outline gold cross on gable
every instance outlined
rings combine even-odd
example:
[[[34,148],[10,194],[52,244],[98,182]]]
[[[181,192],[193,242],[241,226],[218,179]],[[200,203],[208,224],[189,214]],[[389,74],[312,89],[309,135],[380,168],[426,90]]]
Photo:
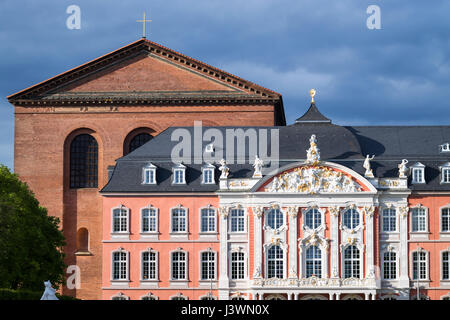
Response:
[[[153,20],[146,20],[146,15],[144,11],[143,16],[143,20],[136,20],[137,22],[141,22],[143,25],[143,36],[141,37],[146,38],[146,27],[145,29],[146,22],[150,22]]]

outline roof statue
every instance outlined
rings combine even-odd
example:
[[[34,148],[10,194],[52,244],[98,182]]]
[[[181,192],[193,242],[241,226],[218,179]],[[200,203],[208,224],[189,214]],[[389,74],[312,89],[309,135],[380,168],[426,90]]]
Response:
[[[310,147],[307,151],[307,158],[306,162],[309,164],[316,165],[319,163],[320,159],[320,150],[317,146],[316,134],[313,134],[310,139]]]
[[[226,163],[225,159],[223,159],[219,162],[221,166],[220,165],[219,169],[221,172],[220,180],[221,179],[227,179],[229,174],[229,169]]]
[[[60,300],[55,296],[56,290],[51,286],[51,282],[48,280],[49,281],[45,281],[44,280],[45,290],[40,300]]]
[[[315,89],[311,89],[310,91],[311,99],[311,103],[312,103],[316,102],[314,101],[314,97],[316,93],[316,90]]]
[[[398,165],[399,173],[399,178],[406,178],[407,176],[408,169],[406,165],[408,162],[408,160],[407,159],[403,159],[401,163]]]
[[[261,178],[262,176],[261,170],[264,163],[264,161],[260,159],[256,154],[253,166],[254,168],[254,172],[252,177],[255,178]]]
[[[370,161],[374,159],[375,155],[371,155],[373,156],[371,158],[369,154],[367,154],[363,164],[363,168],[366,169],[364,176],[370,178],[374,178],[373,172],[371,168]]]

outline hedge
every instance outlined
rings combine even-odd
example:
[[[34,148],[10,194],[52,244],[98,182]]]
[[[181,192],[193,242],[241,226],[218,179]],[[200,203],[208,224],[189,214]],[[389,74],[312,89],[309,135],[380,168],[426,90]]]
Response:
[[[38,292],[27,290],[19,290],[5,289],[1,288],[0,291],[0,300],[38,300],[42,297],[43,291],[42,292]],[[60,300],[79,300],[79,299],[69,296],[61,295],[57,293],[56,294],[57,298]]]

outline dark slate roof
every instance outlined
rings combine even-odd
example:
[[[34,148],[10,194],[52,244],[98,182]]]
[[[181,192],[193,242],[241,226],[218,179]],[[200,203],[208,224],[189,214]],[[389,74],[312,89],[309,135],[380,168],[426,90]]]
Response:
[[[315,102],[312,102],[309,108],[306,113],[295,121],[295,123],[325,123],[331,123],[331,120],[323,115],[318,109],[315,104]]]
[[[375,155],[375,159],[370,162],[374,175],[379,178],[398,177],[398,165],[402,159],[409,159],[408,167],[418,162],[425,165],[426,184],[409,185],[412,190],[421,191],[450,191],[450,186],[440,184],[440,171],[439,167],[450,160],[450,154],[440,153],[438,146],[450,141],[450,126],[341,126],[335,125],[330,122],[318,122],[298,123],[289,126],[267,127],[215,127],[225,138],[228,130],[267,129],[269,133],[269,143],[268,150],[271,150],[270,139],[270,130],[279,129],[279,143],[280,167],[306,159],[306,151],[309,147],[309,140],[312,134],[316,134],[318,147],[321,154],[321,160],[338,163],[364,175],[363,161],[367,154]],[[201,168],[203,164],[186,164],[186,185],[172,185],[172,170],[171,151],[178,141],[171,141],[171,136],[174,131],[180,129],[194,135],[194,127],[173,127],[166,130],[159,135],[131,153],[117,160],[117,164],[110,180],[101,192],[213,192],[218,190],[218,183],[211,185],[201,185]],[[227,158],[230,171],[229,178],[239,178],[250,177],[253,173],[253,158],[245,164],[230,164]],[[141,185],[142,169],[149,161],[157,167],[158,185]],[[226,156],[226,145],[222,149],[216,146],[216,152],[222,151]],[[313,114],[317,109],[315,105],[309,108]],[[216,170],[216,182],[218,182],[220,171]],[[209,142],[203,142],[202,149],[203,150]],[[213,127],[203,127],[203,132],[208,129]],[[245,155],[248,159],[248,149]]]

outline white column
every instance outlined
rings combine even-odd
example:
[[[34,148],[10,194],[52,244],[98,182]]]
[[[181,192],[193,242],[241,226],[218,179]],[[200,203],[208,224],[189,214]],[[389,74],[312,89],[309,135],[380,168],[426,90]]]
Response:
[[[409,208],[406,206],[398,208],[399,215],[400,239],[400,279],[399,283],[400,287],[409,287],[408,259],[408,216]]]
[[[330,253],[331,255],[330,260],[331,278],[339,277],[339,245],[338,241],[339,237],[339,207],[329,207],[328,209],[330,213],[331,222],[330,225]]]
[[[370,294],[369,293],[365,293],[365,300],[369,300],[370,298]]]
[[[289,216],[289,261],[288,278],[298,278],[297,272],[298,268],[298,244],[297,223],[298,207],[289,207],[287,211]]]
[[[227,219],[229,211],[229,207],[225,207],[221,206],[223,207],[219,207],[220,221],[220,252],[219,261],[220,265],[219,284],[219,300],[229,300],[229,289],[228,266],[228,221]]]
[[[252,208],[254,223],[254,268],[253,272],[252,277],[262,277],[262,271],[263,273],[262,266],[262,223],[263,207],[254,207]],[[259,270],[259,275],[257,274]]]
[[[372,206],[370,207],[366,207],[364,210],[365,214],[366,226],[366,267],[367,265],[366,272],[366,276],[371,273],[374,274],[375,270],[374,261],[374,230],[373,219],[374,207]]]

